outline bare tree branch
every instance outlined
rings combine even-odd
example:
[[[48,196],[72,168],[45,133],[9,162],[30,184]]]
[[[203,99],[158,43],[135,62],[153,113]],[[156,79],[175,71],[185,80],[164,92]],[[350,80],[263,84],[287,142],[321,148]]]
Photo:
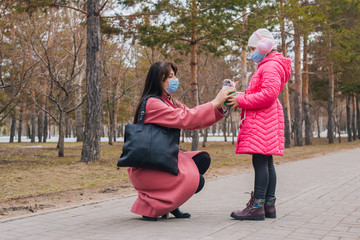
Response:
[[[59,124],[59,120],[57,119],[56,118],[52,113],[42,107],[36,100],[28,90],[26,90],[27,93],[33,101],[36,106],[43,111],[51,116],[54,121],[58,124]]]
[[[80,9],[65,5],[61,5],[56,3],[54,3],[54,6],[68,8],[82,13],[86,15],[87,17],[88,13]]]
[[[107,4],[108,0],[106,0],[102,6],[100,8],[96,14],[97,15],[99,15],[101,11],[102,11],[106,4]]]
[[[68,110],[64,112],[69,113],[77,109],[78,108],[85,102],[86,98],[86,93],[85,95],[81,101],[79,105],[78,103],[78,105],[74,107],[69,110]]]

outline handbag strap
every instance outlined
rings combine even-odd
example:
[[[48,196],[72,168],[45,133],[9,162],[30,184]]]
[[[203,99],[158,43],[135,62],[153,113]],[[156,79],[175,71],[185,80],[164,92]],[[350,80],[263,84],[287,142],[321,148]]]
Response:
[[[149,95],[151,96],[146,96],[143,101],[140,107],[140,108],[137,124],[144,124],[145,115],[146,107],[146,103],[149,98],[154,97],[159,99],[165,103],[165,101],[159,96],[153,95]]]

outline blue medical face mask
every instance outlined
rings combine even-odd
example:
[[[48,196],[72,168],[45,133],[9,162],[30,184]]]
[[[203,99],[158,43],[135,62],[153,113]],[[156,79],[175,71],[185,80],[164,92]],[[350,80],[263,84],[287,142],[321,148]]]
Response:
[[[256,63],[260,63],[266,56],[266,54],[260,54],[256,49],[251,55],[251,59]]]
[[[169,82],[169,87],[165,88],[166,92],[170,94],[174,93],[178,88],[179,84],[179,80],[176,78],[172,79],[170,79]]]

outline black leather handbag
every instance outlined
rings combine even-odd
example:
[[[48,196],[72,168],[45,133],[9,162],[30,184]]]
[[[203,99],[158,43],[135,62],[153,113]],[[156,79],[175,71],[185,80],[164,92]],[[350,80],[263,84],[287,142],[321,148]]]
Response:
[[[117,164],[118,167],[127,167],[144,168],[155,169],[168,172],[174,175],[178,175],[178,155],[179,149],[180,129],[163,127],[155,124],[144,124],[146,103],[150,97],[155,97],[160,99],[164,102],[163,98],[156,96],[147,96],[143,101],[140,108],[137,124],[127,124],[125,127],[125,133],[123,151]]]

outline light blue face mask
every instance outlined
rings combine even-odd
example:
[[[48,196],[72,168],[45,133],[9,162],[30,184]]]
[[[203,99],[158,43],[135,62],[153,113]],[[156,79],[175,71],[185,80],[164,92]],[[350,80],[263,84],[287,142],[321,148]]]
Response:
[[[266,54],[261,54],[256,50],[252,53],[251,58],[255,63],[260,63],[266,56]]]
[[[172,79],[170,79],[169,82],[169,87],[165,88],[166,92],[170,94],[174,93],[178,88],[179,84],[179,80],[176,78]]]

